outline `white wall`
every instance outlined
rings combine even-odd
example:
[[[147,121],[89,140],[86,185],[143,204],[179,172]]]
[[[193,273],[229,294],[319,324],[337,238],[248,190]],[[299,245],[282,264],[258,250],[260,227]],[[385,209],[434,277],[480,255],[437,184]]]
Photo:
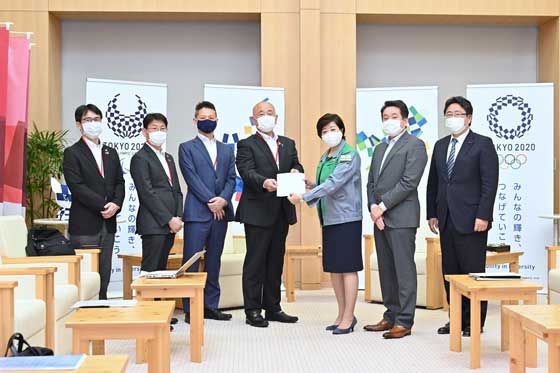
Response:
[[[68,137],[71,144],[80,137],[73,118],[75,108],[85,102],[86,78],[93,78],[168,83],[168,109],[169,129],[167,151],[177,159],[178,145],[196,135],[196,129],[192,122],[194,105],[203,99],[203,87],[204,83],[247,85],[260,85],[260,27],[258,23],[228,23],[196,22],[183,23],[127,22],[100,22],[62,21],[62,97],[63,129],[71,130]],[[185,192],[185,185],[182,181],[182,187]],[[101,107],[101,103],[94,103]]]
[[[458,95],[466,95],[466,84],[503,83],[518,83],[537,82],[537,57],[538,31],[536,27],[468,26],[381,25],[363,24],[357,26],[357,86],[361,88],[400,86],[439,86],[439,104],[440,122],[439,133],[441,137],[447,134],[443,126],[442,119],[443,104],[448,97]],[[476,122],[472,127],[476,132]]]

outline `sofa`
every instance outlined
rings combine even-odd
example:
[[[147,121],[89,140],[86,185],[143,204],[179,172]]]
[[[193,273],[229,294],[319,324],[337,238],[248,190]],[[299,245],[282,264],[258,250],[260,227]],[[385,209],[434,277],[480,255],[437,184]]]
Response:
[[[560,246],[548,246],[546,247],[548,259],[548,304],[560,304],[560,268],[558,258],[558,254],[560,251]]]
[[[27,242],[27,227],[22,216],[0,216],[0,268],[38,268],[53,267],[57,269],[54,275],[54,307],[55,329],[54,333],[55,343],[54,349],[57,354],[71,353],[71,330],[66,328],[65,324],[73,312],[72,305],[81,299],[97,299],[99,292],[99,273],[91,271],[97,260],[96,251],[82,251],[82,255],[64,256],[49,256],[27,257],[25,250]]]

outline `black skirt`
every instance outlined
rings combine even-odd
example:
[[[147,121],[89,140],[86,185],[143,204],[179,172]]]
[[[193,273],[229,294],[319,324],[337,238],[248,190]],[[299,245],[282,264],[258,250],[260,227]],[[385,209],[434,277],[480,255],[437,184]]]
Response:
[[[323,251],[323,268],[324,272],[335,273],[342,273],[357,272],[363,270],[362,249],[362,220],[353,222],[324,226],[322,229]]]

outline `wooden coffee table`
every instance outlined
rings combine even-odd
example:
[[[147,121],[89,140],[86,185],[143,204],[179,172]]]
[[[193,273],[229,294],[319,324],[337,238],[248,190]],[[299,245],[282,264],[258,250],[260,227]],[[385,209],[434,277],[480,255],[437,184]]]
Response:
[[[536,304],[537,291],[543,288],[542,285],[523,280],[479,281],[473,279],[467,275],[445,275],[450,284],[450,351],[461,352],[461,295],[470,299],[470,326],[471,336],[470,365],[471,369],[480,368],[480,332],[481,318],[480,302],[486,300],[501,300],[503,305],[523,300],[525,304]],[[506,351],[509,347],[509,328],[507,320],[502,310],[501,317],[501,350]],[[533,344],[537,342],[534,338],[526,343]]]
[[[287,302],[295,302],[295,281],[293,265],[294,260],[312,257],[316,257],[320,256],[321,252],[320,246],[314,245],[293,245],[288,247],[287,245],[284,260],[284,284],[286,291]]]
[[[97,353],[104,354],[104,341],[108,339],[125,339],[148,340],[148,373],[170,373],[170,334],[169,323],[176,303],[168,301],[146,301],[138,302],[134,307],[110,308],[83,308],[76,311],[66,323],[66,327],[71,328],[73,333],[72,344],[73,354],[88,353],[90,341],[95,341],[99,344]]]
[[[190,357],[191,361],[199,363],[202,361],[202,346],[204,342],[204,289],[207,277],[206,272],[193,272],[185,275],[176,279],[149,279],[141,277],[135,280],[131,286],[136,292],[136,300],[151,300],[155,298],[190,298]],[[143,358],[144,354],[137,354],[137,357]]]
[[[504,306],[504,314],[509,317],[511,346],[510,355],[510,372],[526,372],[526,366],[532,367],[536,367],[537,359],[536,343],[532,343],[530,336],[535,336],[548,343],[548,373],[560,372],[560,305],[516,305],[514,306]]]

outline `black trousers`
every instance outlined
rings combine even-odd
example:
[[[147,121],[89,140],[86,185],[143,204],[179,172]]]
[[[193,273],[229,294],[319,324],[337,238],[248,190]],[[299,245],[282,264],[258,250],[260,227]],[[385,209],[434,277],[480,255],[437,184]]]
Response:
[[[458,233],[449,214],[448,216],[446,226],[440,233],[442,257],[442,271],[444,276],[450,274],[467,274],[473,272],[485,272],[486,266],[486,252],[488,232],[476,232],[468,234]],[[462,328],[463,330],[470,325],[470,303],[469,299],[463,296],[462,299]],[[487,310],[487,300],[481,303],[481,326],[484,326]],[[450,298],[450,283],[444,280],[445,290],[448,303]]]
[[[175,234],[169,233],[170,234],[158,235],[142,235],[142,252],[141,271],[148,271],[165,270],[167,266],[167,262],[169,254],[174,242]]]
[[[70,235],[71,244],[73,248],[78,248],[88,246],[92,247],[93,246],[100,248],[101,252],[99,258],[100,289],[99,294],[99,299],[103,300],[107,299],[107,291],[111,276],[112,270],[112,259],[114,246],[115,234],[113,233],[109,233],[106,228],[106,223],[103,223],[100,232],[94,235]]]
[[[289,229],[289,225],[282,212],[275,224],[269,227],[262,227],[245,224],[245,228],[247,252],[244,260],[242,282],[243,286],[244,306],[245,310],[265,310],[271,312],[281,311],[280,303],[281,297],[281,277],[283,269],[286,237]]]

